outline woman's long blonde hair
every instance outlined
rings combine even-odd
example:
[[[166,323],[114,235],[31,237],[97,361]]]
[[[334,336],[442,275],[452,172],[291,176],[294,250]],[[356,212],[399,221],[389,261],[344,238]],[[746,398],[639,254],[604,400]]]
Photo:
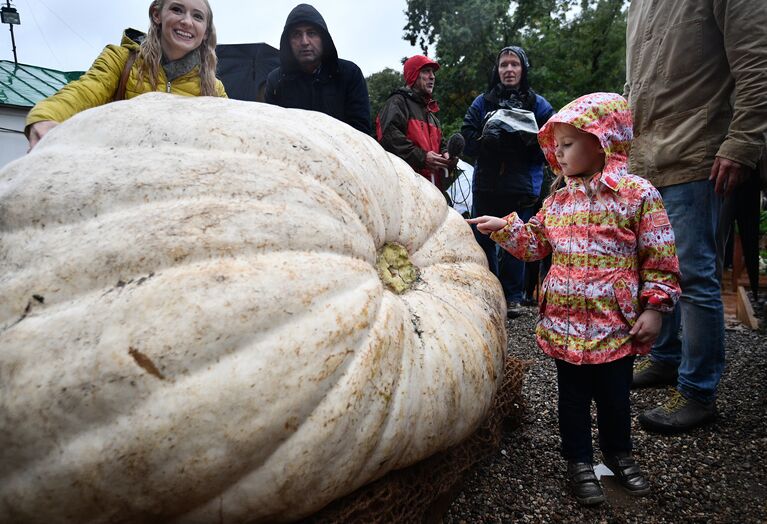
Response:
[[[139,55],[141,62],[138,71],[138,80],[140,84],[147,76],[153,90],[157,90],[157,79],[162,57],[161,36],[161,25],[155,22],[152,15],[153,11],[160,13],[169,0],[153,0],[149,9],[150,24],[146,37],[140,45]],[[206,34],[199,47],[200,59],[200,91],[202,96],[217,96],[215,71],[217,66],[217,57],[215,51],[217,40],[212,11],[207,0],[202,0],[208,11]]]

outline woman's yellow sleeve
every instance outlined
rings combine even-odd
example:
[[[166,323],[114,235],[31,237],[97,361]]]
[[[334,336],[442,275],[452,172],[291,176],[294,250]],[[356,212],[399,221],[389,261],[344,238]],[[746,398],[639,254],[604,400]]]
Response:
[[[112,100],[117,89],[119,79],[130,51],[124,47],[113,45],[108,45],[95,61],[89,70],[78,79],[69,83],[53,95],[37,103],[29,113],[26,120],[26,127],[40,121],[53,121],[61,123],[81,111],[108,103]]]

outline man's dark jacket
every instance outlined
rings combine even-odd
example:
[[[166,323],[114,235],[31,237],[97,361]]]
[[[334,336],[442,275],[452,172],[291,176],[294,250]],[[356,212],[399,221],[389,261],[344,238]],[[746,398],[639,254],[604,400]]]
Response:
[[[322,112],[344,122],[366,134],[371,134],[370,123],[370,107],[367,86],[360,68],[352,62],[338,58],[336,49],[323,18],[315,8],[307,4],[300,4],[294,8],[288,16],[280,41],[280,57],[281,65],[268,75],[265,93],[265,102],[288,108],[297,108]],[[293,54],[290,43],[290,33],[293,27],[300,24],[310,24],[317,27],[322,36],[323,52],[321,68],[313,74],[303,72]]]
[[[439,110],[435,101],[414,91],[409,87],[397,88],[387,100],[376,119],[376,137],[384,149],[403,159],[416,171],[431,181],[433,172],[425,166],[426,153],[430,151],[439,154],[443,148],[441,125],[435,113]],[[435,176],[435,184],[440,187],[440,178]]]

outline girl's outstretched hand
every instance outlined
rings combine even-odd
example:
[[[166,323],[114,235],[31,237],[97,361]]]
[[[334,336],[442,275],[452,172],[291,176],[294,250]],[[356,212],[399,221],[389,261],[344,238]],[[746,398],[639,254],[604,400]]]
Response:
[[[639,317],[629,333],[631,335],[640,343],[644,343],[653,342],[658,336],[660,332],[662,321],[661,313],[655,310],[647,309]]]
[[[499,230],[506,226],[507,222],[501,218],[490,216],[482,216],[475,218],[465,220],[470,224],[475,224],[480,232],[484,234],[489,234]]]

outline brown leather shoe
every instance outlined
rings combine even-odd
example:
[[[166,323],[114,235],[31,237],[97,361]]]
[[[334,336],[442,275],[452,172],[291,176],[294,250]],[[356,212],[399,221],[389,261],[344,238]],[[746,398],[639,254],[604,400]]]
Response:
[[[641,427],[647,431],[668,434],[685,432],[702,425],[712,422],[718,416],[715,402],[706,404],[684,397],[678,390],[674,390],[671,397],[662,405],[647,411],[639,415],[638,420]]]
[[[676,385],[678,376],[678,367],[665,363],[652,361],[649,357],[636,363],[633,372],[631,388],[650,387],[668,385]]]

